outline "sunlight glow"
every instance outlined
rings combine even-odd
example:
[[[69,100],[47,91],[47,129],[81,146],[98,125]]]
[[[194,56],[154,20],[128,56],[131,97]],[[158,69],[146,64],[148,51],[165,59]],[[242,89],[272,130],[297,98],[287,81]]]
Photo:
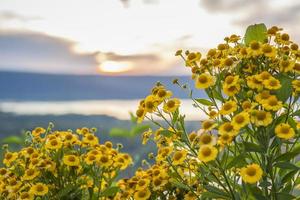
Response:
[[[126,62],[122,62],[108,61],[104,61],[104,62],[100,64],[98,68],[99,68],[100,72],[109,73],[116,73],[125,72],[133,68],[132,67],[130,64],[131,63]]]

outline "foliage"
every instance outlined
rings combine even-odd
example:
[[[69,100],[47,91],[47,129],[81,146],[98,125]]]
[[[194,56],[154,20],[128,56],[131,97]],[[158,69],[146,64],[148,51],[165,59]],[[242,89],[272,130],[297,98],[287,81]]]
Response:
[[[151,94],[141,101],[136,112],[139,121],[147,119],[153,122],[159,128],[147,131],[143,135],[143,142],[152,141],[158,146],[154,164],[145,169],[141,169],[129,180],[119,181],[120,189],[117,198],[152,199],[296,199],[296,188],[300,183],[300,163],[297,158],[300,152],[299,135],[300,124],[297,120],[299,113],[299,106],[297,102],[300,90],[300,82],[299,78],[300,70],[300,52],[297,45],[291,41],[288,34],[282,33],[282,29],[274,26],[268,29],[263,24],[249,26],[242,41],[240,36],[234,35],[225,38],[225,42],[208,51],[205,59],[200,52],[177,51],[175,56],[180,56],[191,70],[196,89],[206,91],[208,99],[194,99],[193,94],[198,91],[191,91],[187,85],[181,85],[178,79],[173,82],[189,93],[196,109],[208,117],[201,122],[202,128],[195,132],[188,133],[185,128],[184,115],[180,114],[180,101],[176,98],[163,85],[158,84],[152,89]],[[158,117],[166,122],[167,126],[161,124],[153,117]]]
[[[109,140],[103,144],[99,144],[99,139],[95,134],[96,129],[80,128],[74,134],[71,130],[63,131],[58,131],[52,130],[52,124],[46,129],[39,127],[35,128],[33,131],[28,133],[26,140],[27,145],[18,152],[12,152],[8,150],[7,146],[4,146],[4,158],[3,162],[5,167],[0,169],[0,199],[94,199],[105,198],[113,196],[118,192],[119,188],[113,184],[118,175],[119,171],[124,170],[132,163],[132,159],[128,154],[120,152],[120,144],[115,149]],[[7,141],[11,141],[10,137]]]

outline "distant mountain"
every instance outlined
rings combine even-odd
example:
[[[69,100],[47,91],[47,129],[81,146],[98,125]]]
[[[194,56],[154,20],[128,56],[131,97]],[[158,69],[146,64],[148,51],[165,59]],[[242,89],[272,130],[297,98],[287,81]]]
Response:
[[[177,86],[172,84],[172,80],[176,77],[156,76],[113,76],[91,75],[64,75],[44,74],[15,72],[6,72],[2,71],[0,74],[0,100],[29,101],[59,101],[72,100],[123,99],[138,99],[142,98],[149,93],[149,91],[154,84],[158,81],[164,84],[173,91],[176,96],[182,98],[187,98],[187,93],[183,91]],[[193,86],[192,80],[186,76],[177,77],[181,83],[188,83]],[[197,91],[197,96],[204,96],[203,91]]]

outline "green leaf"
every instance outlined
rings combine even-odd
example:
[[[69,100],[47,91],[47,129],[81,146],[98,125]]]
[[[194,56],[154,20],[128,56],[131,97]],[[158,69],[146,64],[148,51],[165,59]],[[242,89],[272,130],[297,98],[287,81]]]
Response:
[[[172,184],[176,187],[186,190],[190,190],[190,189],[187,185],[180,182],[176,180],[172,181]]]
[[[295,146],[292,151],[288,152],[285,153],[280,155],[276,158],[275,159],[274,161],[276,162],[281,161],[285,161],[293,159],[295,157],[300,154],[300,143],[299,145],[295,145]]]
[[[275,94],[279,100],[283,102],[284,103],[292,94],[292,89],[293,91],[292,84],[292,79],[285,75],[281,74],[280,75],[276,77],[280,82],[281,84],[281,88],[277,90],[276,90]]]
[[[220,189],[214,186],[209,185],[205,185],[204,188],[208,191],[221,196],[225,197],[229,197],[227,193]]]
[[[263,149],[258,145],[254,143],[246,142],[244,142],[245,151],[248,152],[263,152]]]
[[[209,106],[213,106],[214,104],[210,101],[206,99],[199,98],[194,100],[198,101],[197,102],[203,105]]]
[[[298,171],[299,170],[294,170],[292,171],[291,171],[285,175],[282,179],[282,184],[286,183],[287,182],[292,180],[292,179]]]
[[[108,188],[104,190],[101,194],[101,196],[106,196],[104,197],[113,196],[119,191],[119,187],[115,186]]]
[[[109,133],[110,136],[117,137],[128,137],[130,136],[130,132],[126,129],[118,128],[112,128]]]
[[[243,154],[241,154],[235,157],[227,164],[226,168],[229,169],[235,166],[236,167],[238,167],[245,164],[245,155]]]
[[[260,23],[262,24],[256,24],[248,26],[248,29],[247,27],[245,35],[244,37],[245,45],[249,45],[251,41],[255,41],[265,43],[267,39],[267,29],[265,25],[266,24]]]
[[[161,130],[163,131],[159,131],[159,135],[160,134],[166,137],[171,137],[174,133],[174,132],[167,130]]]
[[[202,198],[206,198],[217,199],[230,199],[230,197],[226,197],[222,195],[214,194],[216,193],[207,192],[203,192],[201,195]]]
[[[130,136],[134,137],[135,136],[144,132],[148,130],[150,127],[149,125],[138,124],[138,125],[132,127],[132,129],[130,131]]]
[[[296,170],[300,170],[298,169],[300,168],[295,165],[289,162],[278,162],[274,164],[276,165],[275,166],[282,169],[287,169]]]
[[[22,137],[18,136],[10,136],[8,137],[7,137],[1,140],[1,143],[12,144],[23,144],[24,141]]]
[[[58,196],[60,200],[61,199],[70,195],[71,192],[77,189],[75,186],[71,185],[68,185],[66,186],[60,190],[57,194],[57,198]]]
[[[290,194],[281,192],[282,193],[276,193],[279,200],[292,200],[296,198],[296,197]]]

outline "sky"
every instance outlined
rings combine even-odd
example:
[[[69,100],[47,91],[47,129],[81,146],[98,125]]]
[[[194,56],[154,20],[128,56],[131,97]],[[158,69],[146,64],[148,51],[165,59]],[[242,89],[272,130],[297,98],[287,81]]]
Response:
[[[177,49],[190,50],[204,52],[222,42],[224,37],[234,33],[239,35],[243,35],[247,26],[256,23],[264,23],[269,27],[273,25],[278,25],[291,35],[293,41],[300,43],[300,0],[161,0],[0,0],[0,70],[63,74],[93,74],[116,75],[184,75],[189,74],[189,70],[184,67],[184,62],[173,55]]]

